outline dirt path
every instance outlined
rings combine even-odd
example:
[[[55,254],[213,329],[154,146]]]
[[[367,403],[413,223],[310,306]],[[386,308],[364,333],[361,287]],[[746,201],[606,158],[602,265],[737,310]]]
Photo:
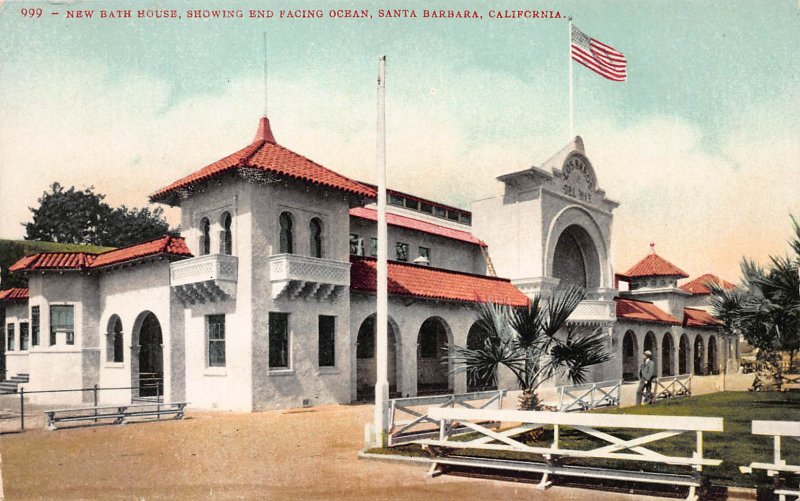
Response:
[[[543,496],[547,499],[583,499],[602,500],[619,499],[621,494],[557,487],[543,494],[530,485],[444,476],[434,479],[426,478],[422,467],[393,463],[359,460],[356,454],[363,444],[363,425],[371,416],[372,406],[325,406],[306,410],[265,412],[248,414],[220,413],[213,414],[193,413],[185,420],[52,431],[39,430],[0,436],[3,482],[7,499],[344,499],[367,500],[397,499],[448,500],[496,499],[511,500]]]

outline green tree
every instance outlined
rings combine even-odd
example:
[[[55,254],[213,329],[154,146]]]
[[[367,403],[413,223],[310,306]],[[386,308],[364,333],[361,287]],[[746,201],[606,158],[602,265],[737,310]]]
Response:
[[[66,190],[60,183],[56,182],[38,199],[39,207],[29,208],[32,213],[32,220],[26,224],[26,240],[50,241],[62,243],[83,244],[116,247],[124,246],[162,236],[169,230],[167,222],[163,219],[163,211],[160,207],[153,210],[146,208],[139,209],[126,207],[112,208],[104,201],[105,195],[96,193],[93,186],[77,191],[73,186]]]
[[[467,372],[473,380],[496,382],[499,367],[504,366],[513,373],[522,392],[519,408],[531,410],[539,406],[537,392],[541,384],[559,374],[565,374],[572,382],[579,384],[586,381],[589,367],[610,360],[610,354],[606,348],[607,343],[599,329],[588,331],[566,322],[568,318],[585,296],[585,290],[576,286],[566,286],[557,288],[552,299],[546,305],[537,295],[527,307],[510,307],[489,302],[479,306],[478,324],[484,334],[483,346],[470,348],[457,346],[452,347],[448,354],[455,366],[454,372]]]
[[[800,276],[798,276],[798,263],[800,263],[800,225],[796,219],[792,217],[794,235],[790,241],[794,256],[770,256],[769,266],[763,267],[754,261],[744,258],[741,263],[742,277],[741,286],[728,290],[717,284],[709,284],[712,295],[712,306],[715,315],[724,322],[723,333],[737,337],[741,335],[748,343],[767,355],[782,351],[788,352],[790,356],[790,368],[795,355],[800,349]]]

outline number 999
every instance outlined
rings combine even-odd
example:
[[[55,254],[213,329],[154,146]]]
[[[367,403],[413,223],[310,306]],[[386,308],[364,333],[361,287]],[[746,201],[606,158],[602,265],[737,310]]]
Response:
[[[42,9],[40,8],[22,8],[20,12],[25,17],[27,17],[38,18],[42,16]]]

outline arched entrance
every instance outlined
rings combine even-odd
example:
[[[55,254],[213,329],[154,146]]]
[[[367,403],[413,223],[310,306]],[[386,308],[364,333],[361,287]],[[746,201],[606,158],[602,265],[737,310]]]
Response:
[[[358,332],[356,350],[356,400],[361,401],[374,400],[375,383],[377,379],[376,350],[376,318],[374,313],[363,321]],[[390,395],[397,394],[397,380],[396,335],[393,323],[390,319],[387,326],[388,340],[387,350],[388,360],[387,375]]]
[[[559,236],[554,250],[552,276],[561,280],[561,283],[575,284],[590,289],[599,287],[601,278],[600,269],[600,261],[597,250],[591,237],[584,228],[578,225],[570,225]]]
[[[647,332],[644,341],[644,351],[650,351],[652,355],[651,359],[653,360],[655,368],[655,375],[658,376],[659,353],[658,344],[655,334],[652,332]]]
[[[715,336],[710,336],[708,342],[708,349],[707,374],[718,374],[719,372],[717,362],[717,345]]]
[[[420,328],[417,339],[417,395],[428,394],[445,393],[451,391],[450,377],[448,370],[447,354],[445,350],[448,345],[449,338],[446,325],[442,319],[436,317],[432,317],[425,320]]]
[[[685,333],[680,337],[679,346],[679,375],[688,374],[690,371],[689,359],[690,355],[690,347],[688,338]]]
[[[674,375],[673,368],[673,341],[670,333],[665,333],[662,342],[661,350],[662,354],[662,376],[670,376]]]
[[[497,389],[496,378],[479,372],[467,371],[467,391],[471,392],[475,391],[490,390]],[[488,338],[485,329],[481,326],[479,322],[475,322],[469,329],[467,339],[467,348],[471,350],[478,350],[485,349]]]
[[[132,371],[132,385],[135,397],[138,389],[138,397],[155,397],[163,395],[163,346],[162,331],[157,317],[151,312],[147,311],[140,314],[134,324],[133,341]]]
[[[700,335],[696,335],[694,343],[694,374],[701,375],[705,373],[705,369],[703,361],[704,357],[704,343],[702,338]]]
[[[638,379],[638,345],[635,333],[629,330],[625,334],[623,339],[622,354],[623,356],[622,361],[622,379],[630,381]]]

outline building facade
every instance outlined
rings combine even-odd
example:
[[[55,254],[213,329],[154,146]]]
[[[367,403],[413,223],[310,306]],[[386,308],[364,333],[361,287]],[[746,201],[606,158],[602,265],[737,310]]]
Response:
[[[25,390],[100,387],[124,389],[100,392],[103,402],[157,396],[207,409],[254,410],[349,402],[371,398],[375,382],[376,192],[373,186],[346,178],[278,144],[265,116],[251,144],[153,193],[151,201],[181,208],[180,234],[103,253],[39,253],[23,258],[10,269],[28,275],[29,289],[0,293],[5,312],[6,375],[26,377]],[[497,195],[475,202],[469,211],[389,189],[389,382],[392,395],[412,396],[432,392],[461,392],[474,389],[464,373],[453,373],[441,354],[448,345],[468,346],[480,337],[475,305],[486,300],[524,307],[535,294],[549,299],[558,283],[580,284],[588,293],[569,321],[605,332],[613,360],[593,369],[594,380],[629,378],[645,346],[657,355],[658,374],[715,372],[732,353],[718,337],[716,320],[704,309],[703,295],[677,285],[684,272],[636,265],[625,274],[615,276],[611,254],[613,211],[619,205],[606,197],[579,137],[542,165],[499,177]],[[78,403],[80,394],[48,394],[48,402]],[[617,291],[620,278],[630,284],[629,291]]]

